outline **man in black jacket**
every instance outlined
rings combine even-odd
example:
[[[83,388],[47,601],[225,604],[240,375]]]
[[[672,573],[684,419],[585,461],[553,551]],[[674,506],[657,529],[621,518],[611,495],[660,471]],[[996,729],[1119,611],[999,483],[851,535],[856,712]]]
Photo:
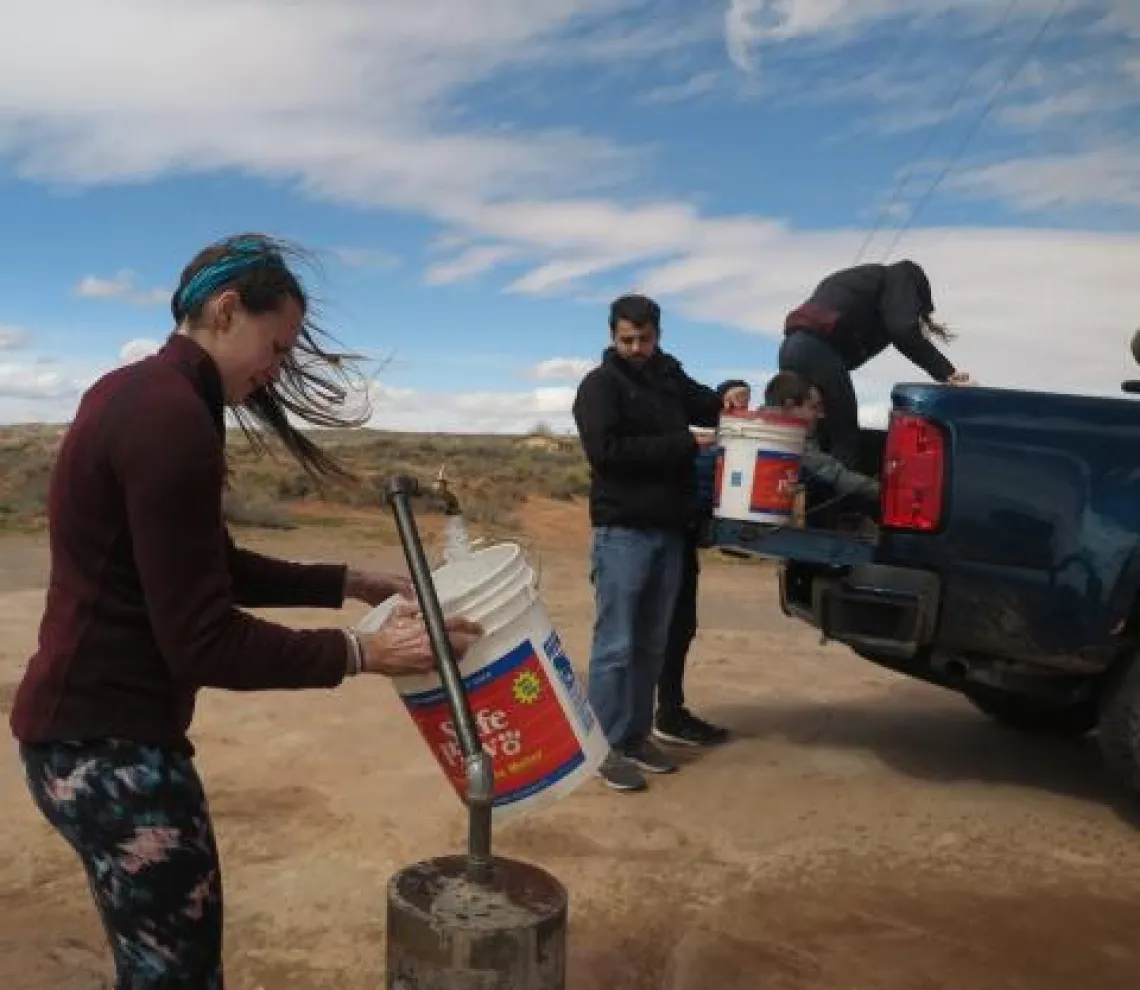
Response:
[[[680,581],[685,537],[696,507],[694,460],[698,447],[716,442],[714,438],[696,439],[689,426],[716,426],[722,408],[736,408],[743,399],[738,389],[723,396],[691,379],[674,358],[659,350],[660,308],[653,300],[632,294],[615,300],[610,311],[611,347],[605,351],[601,365],[584,376],[572,409],[591,472],[590,511],[593,533],[591,580],[595,589],[596,615],[589,673],[589,698],[613,749],[599,771],[606,784],[618,790],[643,790],[647,784],[641,772],[668,773],[678,769],[650,740],[655,694]]]
[[[890,265],[866,264],[829,274],[815,289],[809,300],[790,313],[785,320],[785,338],[779,353],[779,371],[795,371],[822,392],[825,405],[825,426],[830,452],[848,467],[856,466],[859,449],[859,432],[857,400],[850,372],[892,346],[936,381],[962,385],[970,380],[944,356],[930,338],[948,342],[954,338],[947,328],[932,318],[934,307],[931,285],[923,269],[913,261],[905,260]]]

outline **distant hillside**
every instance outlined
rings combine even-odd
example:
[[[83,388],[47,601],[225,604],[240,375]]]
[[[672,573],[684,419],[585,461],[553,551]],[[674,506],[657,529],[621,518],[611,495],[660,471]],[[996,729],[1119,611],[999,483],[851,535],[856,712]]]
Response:
[[[514,510],[531,495],[566,501],[588,493],[588,471],[578,443],[572,438],[552,438],[539,432],[533,436],[402,434],[360,429],[356,431],[313,431],[313,438],[338,455],[361,479],[352,486],[329,485],[323,491],[283,452],[257,457],[240,431],[231,431],[227,444],[232,476],[225,503],[228,517],[234,524],[277,527],[331,522],[339,513],[380,506],[384,479],[396,473],[414,474],[424,483],[432,482],[442,465],[468,519],[493,525],[511,523]],[[63,429],[52,426],[0,426],[0,529],[37,529],[43,526],[50,473]],[[441,511],[442,504],[425,498],[419,511]]]

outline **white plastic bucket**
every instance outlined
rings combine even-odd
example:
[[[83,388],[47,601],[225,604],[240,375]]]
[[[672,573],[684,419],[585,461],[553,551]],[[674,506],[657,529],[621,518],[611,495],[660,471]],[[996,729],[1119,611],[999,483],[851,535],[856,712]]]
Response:
[[[520,546],[514,543],[504,543],[482,549],[465,556],[453,559],[433,571],[433,579],[440,602],[460,614],[472,599],[480,596],[500,578],[506,578],[528,567]]]
[[[485,633],[460,662],[460,673],[484,748],[492,756],[495,779],[493,816],[497,823],[537,810],[571,792],[596,771],[610,748],[534,584],[534,574],[519,551],[524,565],[505,578],[503,563],[510,554],[481,552],[465,560],[462,582],[453,571],[436,587],[445,616],[460,615],[482,623]],[[433,674],[391,679],[419,731],[461,800],[465,793],[463,756],[440,679]],[[371,611],[356,627],[363,632],[376,631],[398,603],[394,597]],[[485,565],[483,582],[474,579],[473,561],[481,558]],[[432,574],[434,579],[455,565],[453,561]],[[459,609],[445,591],[463,600]],[[485,594],[477,593],[486,584],[493,586]]]
[[[721,418],[718,430],[718,453],[715,476],[713,511],[718,519],[786,526],[793,517],[801,463],[806,439],[806,424],[797,419],[764,410],[740,415],[726,415]]]

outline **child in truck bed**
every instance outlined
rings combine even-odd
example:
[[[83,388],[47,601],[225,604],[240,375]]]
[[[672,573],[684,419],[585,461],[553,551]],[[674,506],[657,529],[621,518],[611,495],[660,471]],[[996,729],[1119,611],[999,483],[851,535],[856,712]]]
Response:
[[[816,437],[816,427],[823,414],[823,401],[819,391],[796,372],[782,370],[771,379],[764,390],[765,405],[787,415],[803,420],[808,427],[808,435],[802,462],[802,470],[807,479],[828,486],[837,497],[850,497],[864,504],[860,507],[877,510],[880,497],[880,484],[877,479],[850,469],[837,458],[823,451]]]

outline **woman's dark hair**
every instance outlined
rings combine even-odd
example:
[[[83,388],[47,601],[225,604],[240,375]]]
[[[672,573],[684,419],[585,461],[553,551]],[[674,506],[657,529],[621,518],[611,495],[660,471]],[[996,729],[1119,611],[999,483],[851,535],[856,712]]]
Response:
[[[920,328],[925,336],[934,337],[945,343],[951,343],[957,336],[945,324],[932,318],[935,309],[931,285],[923,267],[909,259],[904,259],[889,267],[903,271],[911,279],[918,297]]]
[[[201,250],[184,269],[170,303],[176,325],[197,323],[207,302],[222,290],[235,290],[243,307],[253,315],[276,311],[287,297],[296,301],[305,318],[294,348],[281,361],[278,379],[257,389],[233,412],[252,447],[262,453],[269,448],[257,425],[274,434],[310,475],[316,478],[332,476],[351,481],[355,475],[291,424],[289,413],[312,426],[342,428],[361,426],[370,418],[367,383],[362,375],[355,383],[352,374],[359,357],[323,346],[322,340],[333,340],[315,321],[309,295],[286,262],[287,258],[305,259],[303,250],[258,233],[230,236]],[[362,408],[355,415],[345,408],[347,399],[354,393],[361,398]]]
[[[921,327],[924,334],[929,337],[935,337],[945,343],[951,343],[957,336],[946,324],[934,320],[930,315],[921,318]]]

